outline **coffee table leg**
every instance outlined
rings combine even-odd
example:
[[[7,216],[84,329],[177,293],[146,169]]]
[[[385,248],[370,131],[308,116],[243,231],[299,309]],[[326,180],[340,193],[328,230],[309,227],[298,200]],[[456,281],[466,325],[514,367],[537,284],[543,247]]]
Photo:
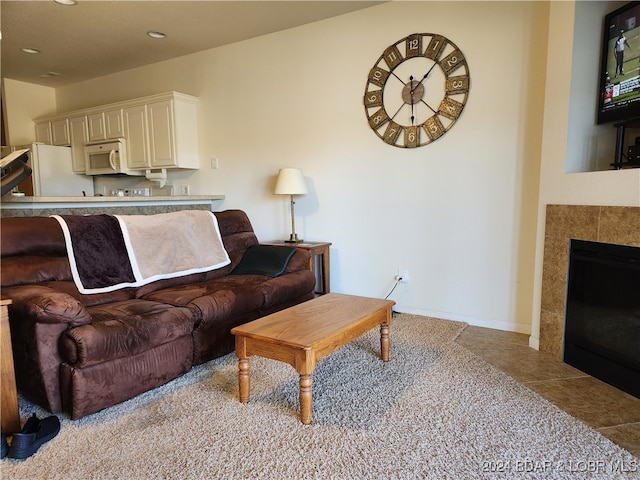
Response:
[[[381,348],[381,356],[382,360],[386,362],[389,361],[390,342],[389,333],[389,325],[381,324],[380,329],[381,336],[380,340]]]
[[[250,395],[250,384],[249,359],[239,359],[239,371],[238,375],[239,387],[239,398],[240,402],[244,403],[248,403]]]
[[[300,387],[299,395],[300,411],[300,419],[302,423],[307,425],[311,423],[312,415],[312,375],[300,375],[299,383]]]

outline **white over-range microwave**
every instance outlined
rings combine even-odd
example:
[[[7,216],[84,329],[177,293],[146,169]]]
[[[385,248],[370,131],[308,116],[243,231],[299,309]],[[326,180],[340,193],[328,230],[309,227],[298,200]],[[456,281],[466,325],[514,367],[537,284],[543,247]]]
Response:
[[[116,174],[133,175],[144,175],[143,171],[130,170],[127,165],[127,160],[125,139],[112,139],[112,140],[87,144],[84,148],[85,163],[86,175],[112,175]]]

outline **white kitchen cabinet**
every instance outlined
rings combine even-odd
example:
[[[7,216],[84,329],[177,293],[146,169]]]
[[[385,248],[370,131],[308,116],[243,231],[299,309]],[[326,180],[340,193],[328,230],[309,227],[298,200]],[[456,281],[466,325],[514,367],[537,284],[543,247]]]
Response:
[[[118,110],[105,111],[104,116],[105,124],[106,139],[124,138],[124,132],[123,113],[122,109],[116,109]]]
[[[92,107],[36,119],[36,141],[51,144],[55,141],[65,145],[71,144],[79,151],[79,139],[83,131],[80,118],[85,118],[84,133],[86,137],[85,143],[97,142],[116,138],[124,138],[127,145],[127,153],[129,168],[141,170],[148,169],[181,168],[199,169],[197,130],[197,98],[176,92],[169,92],[105,105]],[[56,133],[52,136],[52,124],[56,124]],[[80,159],[75,167],[80,169]],[[66,137],[64,127],[68,123]],[[73,127],[69,122],[74,119]],[[73,135],[69,130],[76,131]]]
[[[175,148],[175,128],[174,123],[173,100],[147,104],[147,122],[150,140],[150,167],[157,168],[175,167],[177,163]]]
[[[36,141],[44,144],[51,145],[52,143],[51,125],[49,121],[44,122],[36,123]]]
[[[146,105],[140,105],[123,109],[124,123],[124,136],[126,144],[127,165],[132,169],[144,169],[149,168],[149,151],[147,129]]]
[[[70,144],[70,140],[68,120],[66,119],[61,119],[51,122],[52,144],[58,146],[65,146]]]
[[[87,116],[88,134],[89,142],[94,142],[104,140],[106,139],[106,132],[105,127],[104,112],[97,112]]]
[[[89,140],[87,122],[87,117],[83,115],[75,117],[69,118],[69,127],[71,144],[73,172],[76,173],[85,173],[86,169],[85,165],[84,150],[84,146]]]
[[[197,106],[192,97],[188,97],[175,94],[170,99],[147,104],[147,120],[149,132],[150,154],[150,163],[152,168],[199,168],[199,159],[197,149]]]
[[[103,111],[93,113],[87,116],[88,121],[89,141],[93,142],[124,137],[124,129],[122,109],[115,109],[117,110]]]
[[[197,151],[197,115],[196,106],[191,97],[185,99],[172,95],[168,100],[147,103],[146,105],[125,110],[125,137],[132,150],[136,152],[136,157],[129,156],[129,166],[134,169],[143,168],[153,169],[164,168],[199,168],[199,161]],[[146,160],[144,164],[141,163],[141,149],[143,145],[147,148]],[[146,125],[143,138],[142,126],[143,121]],[[130,124],[136,122],[134,126]]]

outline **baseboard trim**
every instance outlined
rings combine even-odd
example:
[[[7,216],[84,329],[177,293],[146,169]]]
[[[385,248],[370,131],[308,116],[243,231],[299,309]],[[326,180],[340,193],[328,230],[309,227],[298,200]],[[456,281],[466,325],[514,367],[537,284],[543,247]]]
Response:
[[[395,305],[394,312],[412,314],[433,317],[448,320],[465,322],[470,325],[524,334],[531,335],[531,325],[494,319],[489,319],[448,312],[435,311]]]

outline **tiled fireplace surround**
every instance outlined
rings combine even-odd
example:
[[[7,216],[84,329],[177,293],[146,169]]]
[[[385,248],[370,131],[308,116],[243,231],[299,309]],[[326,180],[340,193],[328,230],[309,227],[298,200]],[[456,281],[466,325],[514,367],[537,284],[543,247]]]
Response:
[[[570,240],[575,239],[634,246],[640,247],[640,207],[587,206],[581,205],[548,205],[546,211],[546,219],[541,297],[540,332],[539,349],[561,360],[563,349],[566,291]]]

